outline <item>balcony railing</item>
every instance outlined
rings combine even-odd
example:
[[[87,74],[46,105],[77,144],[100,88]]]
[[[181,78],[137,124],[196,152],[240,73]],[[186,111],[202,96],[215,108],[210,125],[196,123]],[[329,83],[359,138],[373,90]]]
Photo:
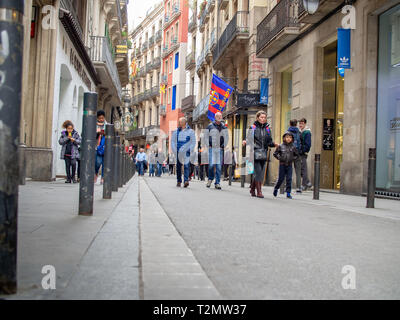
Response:
[[[149,39],[149,47],[152,47],[154,45],[155,41],[155,36],[151,36]]]
[[[131,139],[137,137],[142,137],[146,135],[146,129],[144,128],[138,128],[136,129],[127,131],[125,134],[125,139]]]
[[[186,56],[185,63],[185,68],[186,70],[190,70],[192,68],[196,65],[195,58],[195,54],[196,53],[192,52],[190,54]]]
[[[175,3],[174,5],[173,3],[172,9],[164,16],[164,20],[163,29],[167,28],[181,13],[180,8],[179,10],[179,5]]]
[[[201,116],[207,113],[209,104],[209,94],[203,98],[193,111],[193,121],[197,121]]]
[[[153,59],[152,68],[153,69],[158,69],[161,65],[161,58],[159,57],[157,57]]]
[[[160,95],[160,91],[159,86],[154,86],[151,88],[150,97],[151,98],[153,98]]]
[[[212,13],[211,12],[215,7],[215,0],[208,0],[207,7],[207,8],[208,13]]]
[[[158,43],[161,41],[162,41],[162,30],[158,30],[156,33],[155,38],[155,42]]]
[[[199,23],[200,31],[203,32],[204,30],[205,24],[208,22],[209,18],[207,7],[205,7],[202,11],[200,15],[200,19]]]
[[[195,31],[197,26],[197,21],[196,16],[197,15],[193,14],[190,20],[188,27],[188,31],[191,33]]]
[[[137,75],[138,73],[138,77],[143,77],[145,76],[147,72],[146,71],[146,67],[144,66],[145,67],[141,67],[138,72]]]
[[[121,100],[122,94],[122,90],[120,80],[118,74],[118,70],[112,56],[107,37],[91,36],[91,42],[90,55],[91,59],[94,63],[101,62],[105,64],[108,70],[117,91],[119,99]]]
[[[142,45],[142,52],[144,52],[148,49],[149,45],[148,47],[148,41],[145,41]]]
[[[167,84],[168,80],[168,78],[166,74],[162,74],[161,77],[161,83],[163,84]]]
[[[246,11],[238,11],[234,16],[225,29],[221,35],[216,46],[213,51],[213,60],[214,64],[217,61],[228,46],[237,36],[244,36],[249,37],[249,13]]]
[[[165,105],[161,105],[160,108],[160,114],[161,116],[165,116],[166,114],[166,106]]]
[[[194,100],[195,96],[194,95],[190,95],[182,99],[181,107],[181,111],[184,112],[191,112],[193,110],[194,106]]]
[[[264,57],[268,57],[268,58],[281,49],[285,45],[298,36],[300,25],[297,18],[298,14],[298,7],[297,3],[287,0],[281,0],[260,23],[257,27],[257,56]],[[274,41],[279,36],[284,41],[280,41],[275,48],[270,48],[273,50],[266,50]]]

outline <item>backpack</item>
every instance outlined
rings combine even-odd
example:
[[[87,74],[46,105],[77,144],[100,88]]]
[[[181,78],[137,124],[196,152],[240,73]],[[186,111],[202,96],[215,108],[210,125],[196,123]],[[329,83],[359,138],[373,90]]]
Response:
[[[294,141],[293,143],[297,150],[300,151],[301,151],[301,135],[299,131],[298,131],[295,133],[291,131],[291,133],[292,133],[294,137]]]

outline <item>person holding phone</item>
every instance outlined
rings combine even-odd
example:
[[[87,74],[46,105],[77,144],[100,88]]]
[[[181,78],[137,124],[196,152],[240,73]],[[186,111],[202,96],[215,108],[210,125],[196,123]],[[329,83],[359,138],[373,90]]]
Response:
[[[77,159],[79,159],[79,146],[81,142],[81,138],[78,132],[74,130],[74,126],[71,121],[67,120],[63,124],[64,131],[62,131],[61,136],[58,143],[62,146],[61,155],[61,159],[65,160],[66,168],[67,179],[66,179],[65,183],[77,183],[77,180],[75,179],[76,165]]]

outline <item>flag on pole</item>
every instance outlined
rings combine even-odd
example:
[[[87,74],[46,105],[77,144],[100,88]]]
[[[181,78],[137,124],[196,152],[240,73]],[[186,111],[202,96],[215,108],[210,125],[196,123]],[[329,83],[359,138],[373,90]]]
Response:
[[[217,76],[214,73],[213,76],[211,87],[209,104],[208,111],[208,117],[211,121],[215,121],[215,115],[218,111],[222,113],[225,109],[227,103],[232,92],[233,92],[233,88],[230,86]]]

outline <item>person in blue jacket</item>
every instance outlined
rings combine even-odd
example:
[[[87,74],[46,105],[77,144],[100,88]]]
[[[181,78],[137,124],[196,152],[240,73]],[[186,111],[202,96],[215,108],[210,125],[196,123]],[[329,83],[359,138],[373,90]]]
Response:
[[[292,119],[294,120],[290,120],[290,126],[287,131],[293,134],[293,144],[296,148],[300,154],[302,149],[301,138],[301,133],[298,127],[297,128],[297,123],[298,123],[296,119]],[[294,165],[296,177],[296,183],[297,193],[301,193],[302,192],[301,187],[301,174],[302,162],[301,157],[299,157],[294,160]]]
[[[177,187],[181,187],[182,181],[182,164],[184,168],[184,186],[186,189],[189,185],[190,161],[190,155],[194,150],[196,142],[195,135],[194,131],[189,126],[185,117],[183,117],[178,120],[178,128],[173,132],[171,140],[171,147],[175,157],[176,161]]]
[[[96,184],[98,176],[98,174],[101,166],[102,170],[102,175],[101,184],[103,184],[104,180],[104,163],[105,141],[105,127],[106,123],[105,118],[105,112],[102,110],[98,110],[97,113],[97,119],[96,138],[97,142],[96,149],[95,175],[95,179],[94,181]]]

